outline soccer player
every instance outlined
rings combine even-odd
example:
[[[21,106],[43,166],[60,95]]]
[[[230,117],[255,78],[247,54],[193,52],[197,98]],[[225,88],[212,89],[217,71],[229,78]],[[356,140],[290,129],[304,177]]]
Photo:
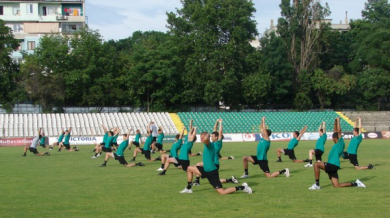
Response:
[[[212,144],[215,148],[215,153],[214,162],[218,170],[219,170],[220,165],[219,160],[220,154],[219,154],[222,147],[223,134],[222,119],[218,119],[214,127],[213,131],[211,135]],[[233,176],[230,178],[225,179],[221,179],[219,180],[223,183],[227,183],[229,182],[237,184],[239,183],[237,179]],[[197,176],[195,181],[193,184],[193,186],[200,185],[200,178],[201,177]],[[203,168],[203,162],[199,162],[201,163],[197,163],[196,166],[202,166]],[[219,125],[219,129],[217,132],[218,127],[218,123]]]
[[[70,148],[70,144],[69,141],[71,136],[71,132],[72,128],[70,126],[68,131],[67,129],[65,132],[64,142],[62,142],[60,143],[60,147],[58,151],[61,151],[62,147],[64,147],[67,149],[65,150],[72,151],[79,151],[77,146],[73,147],[73,149]]]
[[[189,152],[190,157],[191,156],[200,156],[203,154],[200,152],[193,154],[192,153],[191,149]],[[189,129],[191,130],[193,127],[193,119],[191,119],[190,122]],[[188,132],[185,138],[184,137],[184,142],[182,143],[186,143],[188,140]]]
[[[101,153],[102,148],[105,144],[105,142],[108,137],[108,132],[109,132],[106,127],[102,124],[103,132],[105,133],[103,137],[103,141],[102,142],[98,144],[96,142],[94,150],[91,152],[96,152],[96,150],[100,150],[99,151],[97,156],[101,156],[102,151]]]
[[[158,135],[158,131],[157,131],[158,129],[154,122],[151,122],[150,125],[150,131],[151,129],[153,140],[152,138],[152,143],[155,143]]]
[[[152,150],[155,150],[157,147],[157,150],[161,153],[165,153],[167,152],[163,150],[163,141],[164,137],[163,128],[161,127],[159,127],[158,132],[157,142],[151,146],[153,147]]]
[[[41,153],[38,152],[37,147],[38,144],[40,139],[42,138],[42,131],[41,133],[42,128],[40,128],[38,132],[38,136],[35,137],[32,142],[29,148],[29,151],[36,155],[37,156],[42,156],[46,155],[49,156],[50,154],[49,152]]]
[[[172,146],[170,151],[170,155],[165,155],[167,154],[162,155],[161,160],[161,167],[155,171],[166,171],[169,167],[170,163],[172,163],[177,167],[179,166],[178,159],[178,152],[180,149],[182,145],[182,139],[185,129],[185,127],[183,127],[181,133],[176,135],[176,141]]]
[[[39,141],[40,146],[46,149],[48,149],[50,148],[47,148],[45,142],[47,137],[46,137],[44,132],[41,133],[42,136],[40,140]]]
[[[194,142],[196,141],[196,127],[192,129],[191,130],[188,134],[188,141],[181,146],[181,150],[177,160],[177,158],[174,158],[184,171],[187,171],[188,166],[190,165],[189,154],[189,149],[190,151],[192,147]],[[167,163],[162,172],[161,172],[157,175],[165,175],[170,163],[168,158]],[[174,157],[172,157],[171,162],[173,158]]]
[[[97,158],[99,154],[101,151],[106,152],[112,152],[112,144],[114,137],[115,136],[119,134],[120,130],[118,127],[115,132],[112,131],[108,131],[107,139],[105,141],[105,145],[102,147],[98,146],[100,147],[95,151],[95,155],[90,158]]]
[[[342,156],[344,160],[345,159],[349,159],[351,164],[354,165],[355,169],[358,170],[374,169],[374,167],[371,163],[367,166],[359,166],[359,164],[357,158],[357,151],[359,146],[363,139],[361,131],[362,128],[361,123],[361,118],[359,117],[357,117],[355,124],[355,126],[353,130],[353,134],[354,136],[351,140],[348,147],[347,152],[343,152]],[[357,127],[357,125],[359,122],[359,127]]]
[[[134,150],[133,159],[130,161],[135,161],[137,154],[137,153],[141,153],[145,155],[145,158],[149,161],[157,161],[162,159],[159,157],[158,157],[154,159],[151,158],[151,146],[153,142],[153,139],[151,126],[152,122],[151,123],[147,128],[147,139],[145,140],[144,147],[143,149],[138,147]]]
[[[62,141],[64,137],[65,133],[63,129],[64,128],[61,128],[61,132],[59,137],[56,143],[55,141],[50,147],[49,150],[52,150],[55,145],[59,146],[59,145]]]
[[[294,148],[298,145],[299,141],[303,135],[306,130],[307,130],[307,126],[305,126],[300,132],[296,131],[294,131],[293,136],[288,145],[287,149],[278,148],[277,151],[278,158],[277,162],[282,162],[281,157],[281,153],[285,154],[283,155],[288,155],[290,159],[297,163],[305,162],[309,162],[309,160],[297,160],[294,152]]]
[[[213,186],[218,193],[222,195],[227,194],[233,193],[239,190],[241,190],[249,194],[253,193],[251,189],[245,182],[240,186],[232,187],[224,189],[220,180],[218,170],[214,163],[214,159],[216,154],[215,152],[215,148],[210,141],[210,134],[206,132],[201,134],[201,141],[204,145],[203,160],[204,167],[196,166],[189,166],[187,169],[187,187],[179,193],[193,193],[192,188],[193,173],[203,178],[207,178],[212,186]]]
[[[106,167],[108,160],[110,157],[115,159],[119,161],[119,163],[127,167],[139,166],[143,166],[145,165],[141,162],[137,163],[130,163],[132,164],[127,163],[123,154],[128,145],[128,140],[130,135],[131,127],[128,131],[128,133],[123,135],[123,140],[119,146],[116,153],[108,152],[107,151],[105,158],[105,162],[100,166],[102,167]]]
[[[118,147],[117,139],[119,135],[120,134],[116,135],[113,137],[112,147],[112,151],[113,149],[115,151]],[[119,128],[117,127],[115,128],[114,129],[114,133],[116,130],[117,129]]]
[[[260,169],[264,172],[264,175],[268,178],[270,178],[278,176],[282,174],[285,174],[286,178],[290,176],[289,170],[288,168],[275,172],[271,174],[269,169],[267,157],[267,153],[269,149],[271,144],[270,137],[272,133],[271,130],[267,129],[265,122],[266,117],[262,117],[262,121],[260,127],[260,131],[262,135],[262,137],[257,147],[257,155],[255,156],[244,156],[243,159],[244,171],[244,175],[240,177],[243,178],[247,178],[249,177],[248,170],[248,162],[254,163],[252,164],[255,165],[259,165]]]
[[[131,150],[132,145],[134,145],[138,148],[140,146],[141,140],[141,135],[140,130],[137,129],[136,132],[135,138],[132,142],[129,147],[129,150]]]
[[[318,130],[319,136],[320,136],[316,143],[315,149],[310,150],[309,153],[309,163],[303,166],[307,167],[311,167],[313,166],[312,164],[313,154],[315,155],[317,163],[322,161],[322,156],[324,152],[324,148],[327,138],[325,126],[325,122],[322,122]]]
[[[358,178],[355,182],[347,183],[339,183],[338,170],[340,167],[340,157],[343,151],[345,146],[344,139],[342,138],[340,122],[340,118],[336,118],[334,124],[334,132],[332,136],[334,143],[328,156],[328,162],[316,162],[314,165],[315,183],[308,190],[316,190],[320,189],[319,179],[320,177],[320,169],[325,171],[328,175],[328,176],[332,183],[333,187],[337,188],[340,187],[352,187],[350,186],[359,187],[366,187]]]

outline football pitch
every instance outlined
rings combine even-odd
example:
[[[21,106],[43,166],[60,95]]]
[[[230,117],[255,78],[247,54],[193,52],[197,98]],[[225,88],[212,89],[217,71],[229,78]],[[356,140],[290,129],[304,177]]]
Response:
[[[240,183],[246,182],[253,189],[253,194],[249,195],[241,191],[220,197],[206,179],[202,179],[200,186],[193,187],[194,194],[180,194],[187,184],[186,173],[171,165],[165,176],[157,176],[161,162],[147,162],[142,155],[138,155],[136,162],[146,163],[143,167],[124,167],[111,158],[106,167],[99,167],[104,161],[104,156],[91,160],[93,146],[79,146],[80,152],[72,152],[52,150],[50,156],[37,157],[28,151],[27,157],[22,157],[23,147],[0,147],[0,217],[274,217],[390,217],[390,140],[363,140],[358,151],[358,159],[361,166],[373,164],[376,169],[356,171],[348,160],[341,160],[341,169],[339,173],[340,182],[352,182],[359,178],[368,188],[333,188],[325,172],[321,171],[320,190],[307,190],[315,182],[313,168],[303,168],[304,163],[294,163],[286,156],[282,156],[283,163],[277,163],[276,148],[286,148],[288,142],[272,142],[268,155],[269,165],[271,173],[289,167],[291,175],[288,179],[283,175],[273,178],[266,178],[258,166],[249,165],[249,178],[243,179],[238,178],[244,173],[242,157],[256,154],[256,142],[236,143],[224,143],[221,154],[227,156],[233,155],[236,160],[220,160],[220,178],[229,178],[233,175],[237,177]],[[313,149],[316,141],[301,141],[294,151],[298,159],[308,159],[308,150]],[[333,142],[327,140],[323,160],[327,162],[327,157]],[[190,157],[191,166],[201,161],[202,156]],[[203,145],[195,143],[192,152],[203,151]],[[131,160],[133,151],[126,150],[125,155],[127,161]],[[225,183],[224,187],[235,187],[232,183]],[[169,150],[171,143],[165,143],[164,148]],[[39,146],[39,152],[47,151]],[[157,157],[158,153],[151,156]],[[346,145],[350,144],[348,139]]]

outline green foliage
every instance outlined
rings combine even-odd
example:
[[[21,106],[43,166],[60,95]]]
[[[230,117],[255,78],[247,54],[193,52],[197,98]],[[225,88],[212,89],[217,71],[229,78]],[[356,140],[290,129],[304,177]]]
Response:
[[[271,76],[268,74],[260,73],[256,73],[258,74],[252,74],[246,77],[243,82],[243,89],[244,97],[249,105],[258,105],[258,108],[261,108],[261,103],[267,103],[269,91],[271,87]]]
[[[383,69],[373,68],[366,68],[360,76],[359,79],[359,86],[365,100],[369,102],[377,102],[377,110],[381,110],[381,101],[380,101],[382,97],[390,96],[390,72]]]

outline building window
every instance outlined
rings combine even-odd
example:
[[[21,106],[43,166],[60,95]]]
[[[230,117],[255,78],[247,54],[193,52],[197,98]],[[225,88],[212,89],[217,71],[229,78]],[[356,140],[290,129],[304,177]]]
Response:
[[[27,41],[27,46],[28,48],[26,49],[30,50],[34,50],[35,48],[35,41]]]
[[[27,4],[27,14],[33,14],[33,4]]]
[[[11,8],[13,9],[13,15],[14,15],[20,16],[20,7],[15,7]]]
[[[21,23],[16,23],[14,24],[13,25],[13,32],[18,33],[20,33],[24,31],[23,26],[23,24]]]
[[[3,15],[3,6],[0,6],[0,15]]]

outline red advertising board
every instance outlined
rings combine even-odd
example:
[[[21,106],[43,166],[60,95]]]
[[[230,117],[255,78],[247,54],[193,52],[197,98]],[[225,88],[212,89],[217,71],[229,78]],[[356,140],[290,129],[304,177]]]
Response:
[[[27,138],[0,138],[0,145],[1,147],[16,146],[21,146],[30,145],[32,143],[33,137],[29,137]]]

